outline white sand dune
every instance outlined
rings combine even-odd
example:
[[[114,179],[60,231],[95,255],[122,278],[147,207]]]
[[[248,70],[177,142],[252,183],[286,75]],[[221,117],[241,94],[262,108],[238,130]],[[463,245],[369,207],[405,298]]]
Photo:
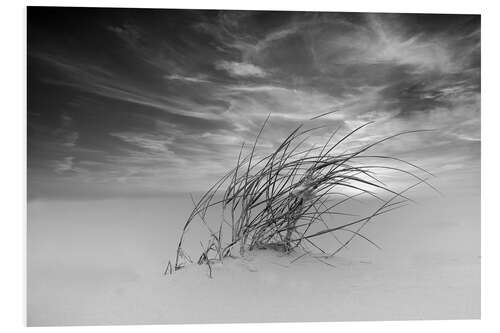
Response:
[[[324,264],[308,255],[290,264],[298,254],[287,256],[268,250],[251,252],[243,259],[230,259],[214,267],[213,278],[209,279],[207,266],[192,265],[170,276],[162,276],[166,261],[173,258],[178,235],[190,208],[189,197],[184,196],[160,199],[87,201],[31,202],[28,208],[28,320],[29,326],[60,325],[193,323],[312,321],[440,319],[480,318],[480,216],[479,197],[434,198],[425,200],[419,205],[409,206],[377,220],[365,229],[365,234],[382,246],[382,252],[359,238],[350,247]]]

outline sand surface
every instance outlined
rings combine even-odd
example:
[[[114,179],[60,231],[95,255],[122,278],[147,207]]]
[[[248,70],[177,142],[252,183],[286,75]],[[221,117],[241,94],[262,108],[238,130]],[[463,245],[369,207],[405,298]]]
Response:
[[[28,286],[27,317],[29,326],[65,325],[257,322],[439,319],[480,318],[480,202],[478,196],[456,196],[424,198],[419,205],[409,206],[377,220],[366,228],[365,234],[382,246],[381,251],[359,239],[337,257],[328,260],[329,266],[308,255],[290,264],[299,253],[286,256],[267,250],[253,252],[243,259],[229,259],[214,268],[213,279],[209,279],[207,266],[191,266],[171,276],[162,276],[167,260],[174,257],[177,238],[191,207],[187,194],[173,197],[135,200],[131,199],[91,201],[31,201],[28,206]]]

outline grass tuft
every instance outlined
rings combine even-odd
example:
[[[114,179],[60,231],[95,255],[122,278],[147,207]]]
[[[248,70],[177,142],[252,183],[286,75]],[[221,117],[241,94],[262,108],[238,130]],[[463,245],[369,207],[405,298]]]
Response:
[[[413,201],[405,195],[412,188],[424,184],[437,191],[427,180],[432,174],[419,166],[396,157],[369,154],[373,147],[405,135],[421,133],[429,130],[416,130],[397,133],[352,150],[337,152],[340,146],[373,122],[365,123],[334,141],[339,129],[333,131],[328,140],[320,147],[308,145],[307,140],[322,127],[304,129],[305,124],[301,124],[294,129],[273,152],[259,159],[256,154],[257,143],[269,119],[269,114],[257,135],[248,154],[244,155],[245,143],[241,145],[236,166],[222,177],[197,201],[192,198],[194,207],[184,226],[179,241],[174,265],[170,263],[165,273],[176,271],[193,261],[182,249],[190,225],[198,220],[207,230],[208,238],[204,243],[200,242],[202,251],[197,264],[207,264],[212,276],[212,264],[238,252],[240,256],[255,249],[270,249],[288,253],[299,247],[307,254],[318,252],[325,257],[334,256],[351,243],[356,237],[362,239],[379,248],[377,244],[361,233],[362,229],[375,218],[402,207]],[[402,190],[395,190],[380,179],[379,174],[382,170],[399,173],[416,180]],[[361,216],[340,210],[352,201],[358,202],[362,198],[374,198],[378,205],[369,215]],[[207,213],[217,209],[221,210],[222,217],[218,225],[211,225],[207,220]],[[329,235],[328,250],[319,239]],[[315,120],[333,113],[329,112],[310,119]],[[423,177],[416,173],[424,173]]]

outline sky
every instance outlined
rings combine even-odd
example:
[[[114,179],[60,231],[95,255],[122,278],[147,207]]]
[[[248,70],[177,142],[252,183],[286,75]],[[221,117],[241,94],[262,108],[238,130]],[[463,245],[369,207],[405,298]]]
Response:
[[[126,196],[157,196],[171,193],[203,191],[235,164],[242,142],[251,144],[269,113],[270,118],[257,147],[259,152],[271,151],[299,123],[306,122],[307,126],[327,125],[311,139],[313,144],[322,144],[337,127],[341,135],[369,121],[375,121],[346,143],[347,147],[356,147],[404,130],[434,129],[430,132],[411,135],[383,145],[378,151],[416,163],[437,175],[443,187],[458,191],[479,189],[480,163],[480,15],[458,15],[235,11],[29,7],[27,17],[27,179],[29,199],[106,198]],[[331,111],[336,111],[310,123],[309,118]]]

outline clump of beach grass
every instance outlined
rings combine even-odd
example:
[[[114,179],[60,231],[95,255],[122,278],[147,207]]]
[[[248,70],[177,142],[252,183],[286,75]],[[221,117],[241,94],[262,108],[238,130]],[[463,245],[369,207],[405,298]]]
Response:
[[[166,272],[177,271],[193,261],[182,247],[190,226],[197,221],[207,229],[208,239],[201,243],[202,250],[196,263],[208,265],[211,277],[212,264],[237,255],[244,256],[246,251],[257,249],[269,249],[289,253],[300,247],[306,255],[312,253],[311,249],[326,257],[334,256],[348,245],[356,236],[378,247],[378,245],[362,234],[362,229],[373,219],[402,207],[412,200],[405,195],[407,191],[421,184],[425,184],[435,189],[427,180],[431,173],[414,164],[395,157],[370,154],[372,148],[385,142],[406,135],[424,132],[429,130],[412,130],[393,134],[352,150],[338,152],[340,146],[373,122],[368,122],[339,137],[337,127],[322,146],[312,146],[306,144],[311,135],[324,127],[305,128],[305,124],[298,125],[272,153],[258,159],[256,149],[261,135],[269,119],[269,115],[257,135],[248,153],[244,154],[245,144],[241,146],[235,167],[218,180],[198,201],[193,201],[194,207],[184,226],[179,240],[174,264],[169,262]],[[348,202],[369,196],[377,202],[376,208],[364,217],[340,210]],[[401,173],[413,179],[404,189],[395,190],[378,178],[380,170]],[[315,241],[325,235],[333,236],[331,241],[336,242],[333,252],[324,249]],[[215,227],[206,221],[208,212],[217,209],[221,211],[220,223]],[[327,221],[333,217],[344,217],[343,221],[332,227]],[[350,235],[342,240],[336,235],[339,231]],[[309,120],[319,119],[331,113],[327,113]],[[370,164],[362,163],[366,160],[379,162]],[[388,195],[383,197],[379,192],[384,192]]]

